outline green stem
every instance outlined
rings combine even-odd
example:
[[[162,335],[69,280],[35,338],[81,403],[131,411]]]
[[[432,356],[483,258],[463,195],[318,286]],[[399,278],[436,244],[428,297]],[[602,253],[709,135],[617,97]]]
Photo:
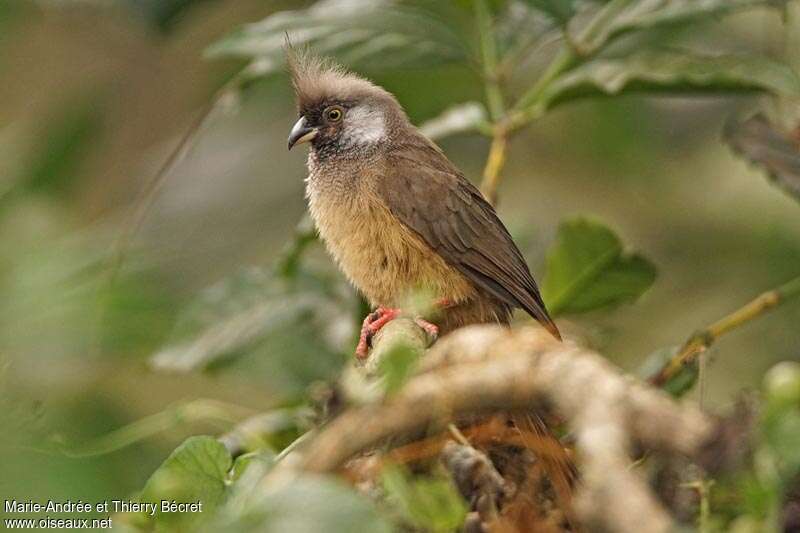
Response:
[[[571,68],[580,60],[571,47],[565,44],[548,66],[534,85],[519,98],[509,118],[509,129],[516,130],[542,115],[547,107],[547,91],[554,80],[560,75]]]
[[[487,4],[486,0],[474,0],[475,14],[478,28],[484,80],[488,106],[491,118],[495,122],[501,121],[505,113],[505,108],[503,97],[498,78],[498,60],[496,44],[493,33],[493,26],[491,13]]]
[[[709,348],[723,335],[759,317],[768,311],[800,295],[800,277],[797,277],[775,289],[763,293],[747,304],[707,327],[695,333],[687,340],[679,351],[660,371],[650,378],[651,383],[658,386],[663,385],[680,372],[685,366],[696,364],[698,356]]]
[[[241,416],[242,408],[213,400],[199,399],[172,406],[161,412],[143,418],[100,437],[94,441],[83,446],[73,449],[66,448],[62,450],[65,455],[78,458],[96,456],[110,453],[144,440],[158,434],[183,425],[200,421],[220,421],[227,425],[232,423]]]

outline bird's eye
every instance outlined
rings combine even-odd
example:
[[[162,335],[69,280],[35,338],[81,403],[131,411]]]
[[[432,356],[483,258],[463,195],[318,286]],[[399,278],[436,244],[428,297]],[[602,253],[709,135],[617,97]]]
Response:
[[[325,115],[328,121],[332,122],[336,122],[342,119],[343,113],[341,109],[337,107],[332,107],[325,110]]]

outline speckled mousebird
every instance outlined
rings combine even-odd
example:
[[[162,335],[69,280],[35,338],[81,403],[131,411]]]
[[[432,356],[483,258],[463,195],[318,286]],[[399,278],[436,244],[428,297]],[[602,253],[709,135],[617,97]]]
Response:
[[[296,95],[299,117],[288,138],[288,147],[310,142],[306,191],[311,215],[327,248],[353,285],[369,300],[376,310],[365,318],[356,355],[366,357],[372,335],[402,312],[398,308],[411,291],[423,289],[435,295],[442,309],[435,324],[418,317],[417,322],[433,335],[474,323],[509,323],[513,308],[523,308],[557,338],[561,335],[549,315],[525,260],[493,208],[435,144],[412,125],[395,97],[384,89],[330,61],[287,47],[287,62]]]

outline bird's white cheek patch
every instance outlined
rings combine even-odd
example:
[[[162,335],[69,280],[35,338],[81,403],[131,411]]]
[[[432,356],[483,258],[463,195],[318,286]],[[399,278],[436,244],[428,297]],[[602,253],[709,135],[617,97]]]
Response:
[[[355,144],[372,144],[382,141],[386,136],[386,128],[384,115],[381,111],[365,106],[359,106],[351,109],[347,114],[344,135],[347,142]]]

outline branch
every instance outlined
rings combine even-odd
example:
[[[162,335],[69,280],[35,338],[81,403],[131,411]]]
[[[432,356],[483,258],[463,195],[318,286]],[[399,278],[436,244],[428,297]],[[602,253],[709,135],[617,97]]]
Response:
[[[464,328],[440,340],[426,355],[419,368],[420,372],[393,396],[380,402],[350,408],[329,423],[287,462],[280,465],[263,481],[268,484],[283,478],[296,468],[312,472],[329,472],[337,470],[351,458],[393,438],[443,426],[462,415],[549,406],[566,419],[575,433],[583,481],[576,498],[576,510],[584,522],[617,532],[652,531],[666,531],[672,522],[644,481],[631,467],[631,446],[637,442],[648,448],[692,456],[698,456],[714,437],[714,424],[696,408],[676,403],[663,393],[639,383],[624,375],[600,355],[570,343],[559,343],[550,339],[539,328],[529,327],[511,331],[501,326],[485,325]],[[417,327],[405,321],[403,328]],[[389,342],[388,334],[379,342]]]
[[[497,190],[501,177],[501,172],[505,163],[508,140],[511,135],[537,118],[545,111],[546,104],[545,99],[548,87],[559,75],[573,66],[577,60],[570,47],[564,47],[560,53],[556,56],[531,89],[518,100],[513,110],[506,114],[502,104],[493,106],[493,94],[501,95],[497,79],[496,58],[491,54],[484,53],[484,63],[487,96],[493,121],[492,142],[487,162],[484,169],[481,190],[488,201],[495,205],[497,198]],[[478,1],[476,6],[483,3]]]
[[[502,91],[499,85],[497,63],[497,49],[492,26],[492,19],[490,10],[486,0],[474,0],[475,15],[478,27],[482,65],[488,106],[492,120],[496,122],[501,120],[505,112]]]
[[[481,184],[481,190],[483,194],[490,203],[495,205],[497,200],[497,191],[501,177],[501,172],[505,164],[508,140],[508,134],[504,127],[500,125],[496,125],[493,130],[492,142],[486,164],[483,173],[483,180]]]
[[[492,462],[484,453],[474,448],[467,442],[460,444],[450,440],[444,446],[440,455],[446,468],[450,473],[461,495],[469,502],[472,513],[466,519],[481,525],[481,530],[489,530],[481,524],[490,524],[498,519],[498,502],[503,499],[508,491],[504,478],[499,474]],[[465,526],[464,531],[470,530]]]
[[[699,356],[708,349],[723,335],[761,316],[772,309],[795,297],[800,296],[800,276],[777,288],[763,293],[749,303],[707,327],[693,334],[683,345],[674,357],[654,375],[648,379],[655,386],[662,386],[675,376],[686,366],[695,364]]]
[[[488,106],[492,123],[492,141],[488,158],[483,173],[483,180],[481,186],[482,193],[490,203],[496,204],[498,187],[502,169],[505,164],[508,132],[503,123],[505,119],[505,108],[502,91],[498,78],[498,62],[496,45],[492,28],[491,13],[487,4],[486,0],[474,0],[475,15],[478,26],[483,74]]]

